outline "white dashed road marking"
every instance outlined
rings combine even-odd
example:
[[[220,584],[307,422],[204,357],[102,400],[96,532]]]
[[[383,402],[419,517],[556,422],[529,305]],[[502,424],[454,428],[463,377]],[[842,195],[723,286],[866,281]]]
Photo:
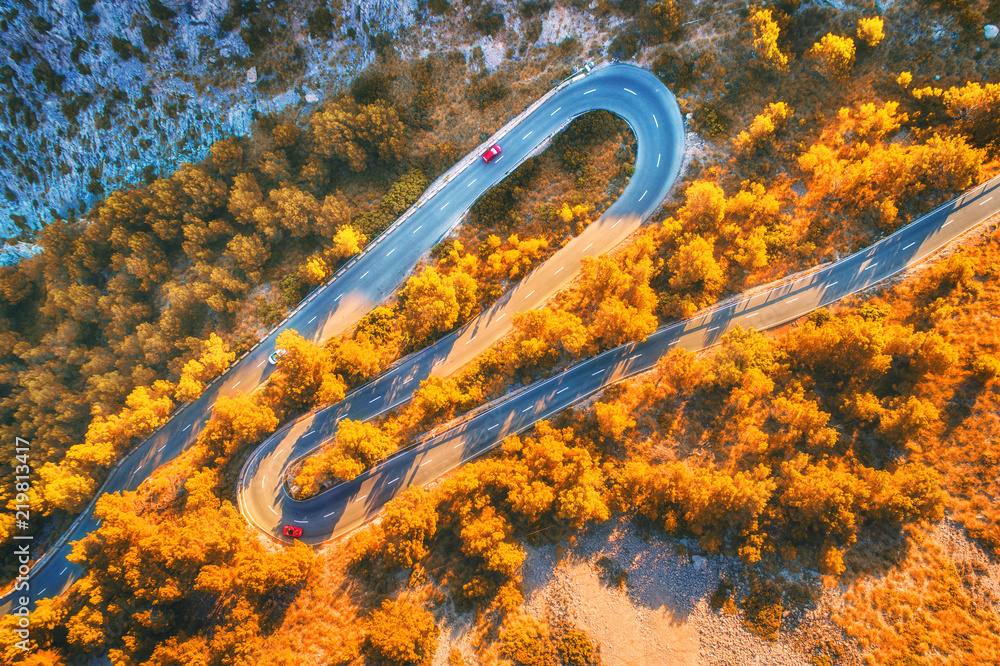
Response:
[[[555,115],[560,109],[561,111],[561,107],[558,107],[557,109],[553,111],[550,115],[550,117]]]
[[[382,396],[380,395],[375,398],[371,400],[369,404],[373,403],[380,399]]]
[[[636,92],[631,90],[632,89],[624,88],[625,91],[630,93],[634,95],[638,95],[637,94]]]
[[[422,228],[422,225],[421,225],[417,227],[412,233],[415,234]],[[442,209],[443,211],[443,208]]]
[[[488,431],[496,428],[500,425],[498,424],[494,424],[494,425],[488,428]]]
[[[526,140],[532,133],[532,131],[529,131],[522,139],[522,140]]]
[[[189,424],[181,431],[184,432],[191,428],[191,424]]]
[[[317,319],[317,316],[312,317],[307,323],[311,324],[311,323]]]
[[[657,162],[656,167],[659,168],[662,155],[663,154],[658,154]]]
[[[992,196],[983,201],[979,204],[980,206],[985,204],[992,200],[993,197]]]
[[[644,197],[645,197],[648,192],[648,189],[646,192],[645,190],[643,194],[638,201],[641,202]]]
[[[903,250],[905,250],[915,245],[915,242],[911,242],[911,243],[904,247]]]
[[[871,264],[864,268],[863,270],[868,270],[874,268],[876,265],[877,267],[877,262],[872,264]]]
[[[386,255],[387,257],[391,255],[395,250],[395,248],[391,249]]]
[[[64,567],[62,571],[61,571],[59,575],[62,576],[68,569],[68,567]]]
[[[387,485],[390,485],[394,483],[399,480],[400,477],[397,477],[390,481],[389,481]]]
[[[602,370],[599,370],[593,373],[592,372],[592,376],[595,376],[604,372],[603,368]]]
[[[800,299],[797,296],[796,298],[790,299],[785,302],[789,304],[796,301]]]
[[[366,271],[359,279],[363,279],[368,275],[370,271]]]
[[[468,186],[466,187],[471,187],[477,180],[478,179],[474,179],[466,185]]]
[[[596,89],[592,89],[582,93],[585,95],[589,94],[596,91]]]
[[[567,390],[568,390],[569,387],[565,387],[556,392],[556,396],[557,395]]]
[[[276,515],[278,515],[277,511],[271,506],[269,504],[268,508]]]
[[[716,330],[720,328],[720,326],[717,326],[707,329],[707,332],[710,332]]]
[[[555,271],[554,275],[556,275],[563,270],[564,267],[561,267]]]
[[[300,520],[295,519],[293,522],[303,524],[308,523],[308,519],[304,520]]]
[[[652,114],[653,119],[656,126],[658,129],[658,122],[656,117],[655,114]]]
[[[265,359],[261,361],[262,362],[255,367],[259,368],[265,364],[267,362],[267,358],[265,358]]]

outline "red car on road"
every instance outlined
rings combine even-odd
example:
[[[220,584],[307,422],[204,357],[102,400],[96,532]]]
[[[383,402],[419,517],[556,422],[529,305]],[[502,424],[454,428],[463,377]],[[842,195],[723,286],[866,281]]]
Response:
[[[490,161],[501,153],[501,149],[499,145],[495,145],[484,153],[482,157],[485,163],[489,163]]]
[[[283,535],[294,538],[298,538],[302,536],[303,531],[301,528],[290,525],[285,525],[283,529]]]

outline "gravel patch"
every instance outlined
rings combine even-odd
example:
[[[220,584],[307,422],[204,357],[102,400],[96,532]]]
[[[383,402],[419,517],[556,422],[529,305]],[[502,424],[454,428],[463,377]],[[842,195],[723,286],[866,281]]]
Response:
[[[618,664],[744,664],[777,665],[808,664],[810,660],[781,637],[777,642],[765,642],[744,628],[741,614],[729,615],[711,609],[707,601],[723,576],[736,584],[738,590],[746,587],[739,559],[702,554],[693,542],[643,534],[627,521],[611,521],[584,534],[575,547],[547,546],[526,548],[525,579],[526,612],[536,616],[549,616],[578,625],[600,646],[603,662],[611,666]]]

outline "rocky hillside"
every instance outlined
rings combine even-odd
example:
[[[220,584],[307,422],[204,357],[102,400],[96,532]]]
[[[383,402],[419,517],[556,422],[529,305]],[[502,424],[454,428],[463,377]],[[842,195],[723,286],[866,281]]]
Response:
[[[172,171],[180,162],[202,160],[210,144],[221,136],[246,133],[255,114],[314,103],[367,63],[378,36],[414,20],[415,0],[365,0],[342,7],[311,3],[304,7],[280,0],[258,4],[252,0],[51,0],[36,5],[28,1],[0,12],[0,41],[4,56],[0,72],[3,106],[0,110],[0,174],[4,190],[0,203],[0,234],[5,242],[4,261],[15,261],[32,247],[25,244],[48,219],[80,212],[111,190]]]

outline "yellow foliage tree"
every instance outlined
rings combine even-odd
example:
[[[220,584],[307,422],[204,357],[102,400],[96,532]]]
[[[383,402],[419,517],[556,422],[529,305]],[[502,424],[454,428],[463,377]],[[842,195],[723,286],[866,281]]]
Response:
[[[877,17],[863,18],[859,20],[857,28],[857,37],[863,41],[870,47],[875,47],[883,40],[885,36],[883,19]]]
[[[474,278],[463,272],[455,271],[447,275],[443,274],[433,266],[410,278],[404,286],[400,295],[403,329],[414,345],[419,345],[449,330],[469,317],[477,303],[477,285]]]
[[[756,116],[747,130],[741,132],[734,140],[734,145],[738,152],[748,153],[763,145],[776,131],[782,127],[793,114],[791,110],[785,102],[770,103],[764,111]]]
[[[336,258],[346,258],[354,255],[361,251],[366,241],[365,236],[351,225],[344,225],[337,229],[332,241],[330,251]]]
[[[750,16],[750,23],[752,35],[751,45],[757,60],[767,67],[782,73],[788,72],[788,56],[781,52],[778,46],[778,39],[780,35],[780,28],[773,18],[772,10],[768,9],[752,8]]]
[[[668,266],[673,274],[669,281],[671,288],[679,291],[686,290],[696,290],[715,294],[725,282],[725,275],[721,267],[714,257],[714,243],[698,235],[692,237],[678,249],[668,262]]]
[[[175,390],[175,396],[178,401],[189,402],[197,399],[204,392],[207,382],[224,372],[235,359],[236,353],[230,351],[227,343],[215,334],[211,333],[208,340],[203,342],[201,353],[198,358],[189,360],[183,368]]]
[[[849,37],[843,37],[828,33],[807,52],[807,57],[815,61],[815,68],[826,77],[843,81],[847,79],[855,61],[855,54],[856,50],[854,40]]]

